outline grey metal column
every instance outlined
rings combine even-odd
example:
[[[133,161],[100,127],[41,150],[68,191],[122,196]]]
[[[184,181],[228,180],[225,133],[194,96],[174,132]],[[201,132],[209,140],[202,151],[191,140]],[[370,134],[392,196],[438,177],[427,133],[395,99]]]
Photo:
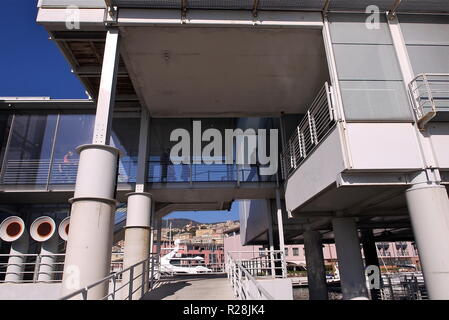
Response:
[[[436,181],[431,182],[429,179],[416,179],[415,183],[411,188],[406,191],[406,196],[409,212],[422,266],[425,282],[430,299],[449,300],[449,198],[445,187],[441,185]]]
[[[93,144],[80,146],[76,149],[80,156],[74,196],[70,201],[72,203],[70,225],[67,245],[62,287],[62,295],[64,296],[108,276],[110,272],[110,265],[114,218],[116,207],[115,197],[117,177],[117,169],[119,150],[108,145],[110,138],[111,123],[114,105],[117,70],[119,58],[119,29],[109,29],[107,33],[95,123],[93,139]],[[108,282],[104,283],[90,290],[86,299],[94,300],[103,298],[108,293]],[[75,298],[81,299],[81,295]]]
[[[148,132],[149,124],[149,115],[147,111],[142,111],[140,129],[137,176],[136,179],[136,192],[128,194],[128,198],[127,217],[125,230],[124,253],[124,269],[149,258],[152,203],[152,194],[144,192],[147,173]],[[142,277],[147,275],[148,268],[148,264],[144,264],[133,270],[133,276],[137,279],[133,281],[133,291],[135,291],[132,296],[132,300],[140,299],[142,295],[142,291],[147,293],[148,287],[148,281],[143,281]],[[129,279],[129,272],[124,275],[125,284]],[[137,290],[143,283],[144,289]]]
[[[372,265],[379,267],[379,263],[376,246],[372,229],[365,229],[361,231],[361,239],[363,250],[365,261],[365,267]],[[381,300],[380,294],[380,290],[374,288],[370,290],[371,300]]]
[[[316,231],[309,231],[304,232],[304,243],[307,272],[309,296],[309,300],[327,300],[328,296],[324,260],[322,244],[322,237],[320,232]]]
[[[354,218],[334,218],[332,221],[339,267],[343,297],[344,300],[355,299],[367,299],[368,295],[365,278],[363,262],[361,252],[360,244],[358,236],[356,224]]]

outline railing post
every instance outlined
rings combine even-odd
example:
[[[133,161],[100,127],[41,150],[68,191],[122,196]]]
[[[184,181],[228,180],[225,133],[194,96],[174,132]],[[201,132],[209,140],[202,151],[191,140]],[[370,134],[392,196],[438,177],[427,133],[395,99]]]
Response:
[[[33,282],[36,283],[38,279],[39,275],[40,263],[41,257],[42,256],[38,255],[36,257],[34,273],[33,274]]]
[[[242,276],[243,278],[242,272],[242,268],[241,263],[238,267],[238,282],[239,286],[238,291],[240,300],[242,300],[243,296],[242,294],[243,292],[243,287],[242,289],[243,283],[243,281]]]
[[[149,290],[152,290],[153,288],[154,271],[154,267],[155,259],[153,255],[151,258],[151,268],[150,279],[150,283]]]
[[[130,269],[129,282],[129,295],[128,300],[132,300],[133,290],[134,274],[134,267],[133,265]]]
[[[116,286],[116,276],[115,274],[112,278],[113,285],[112,292],[112,300],[115,300]]]
[[[87,288],[84,288],[81,293],[82,295],[83,300],[87,300],[88,292]]]
[[[141,287],[141,297],[143,297],[144,296],[146,292],[145,291],[146,282],[147,268],[147,264],[148,260],[146,260],[143,264],[142,269],[142,273],[141,278],[142,276]]]

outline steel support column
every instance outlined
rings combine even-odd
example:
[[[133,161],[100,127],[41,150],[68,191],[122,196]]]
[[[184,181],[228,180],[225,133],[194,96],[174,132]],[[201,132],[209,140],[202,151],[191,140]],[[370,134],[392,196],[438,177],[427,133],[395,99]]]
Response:
[[[334,218],[332,222],[338,259],[338,263],[340,274],[343,299],[347,300],[352,299],[367,299],[368,295],[365,278],[363,262],[361,252],[360,244],[358,236],[356,224],[354,218]]]
[[[81,146],[76,149],[80,156],[74,196],[70,201],[72,205],[71,212],[70,229],[68,237],[62,287],[62,295],[64,296],[93,283],[109,275],[110,271],[110,265],[114,218],[116,207],[115,199],[119,150],[107,145],[109,143],[113,109],[114,105],[117,70],[119,58],[119,29],[109,29],[107,33],[102,70],[93,138],[93,144]],[[107,282],[90,290],[87,299],[97,300],[106,296],[108,291],[108,284]]]
[[[320,232],[316,231],[307,231],[303,234],[304,238],[304,245],[307,270],[309,297],[310,300],[328,300],[328,295],[324,260],[322,244],[322,237]]]
[[[449,199],[445,187],[437,184],[424,181],[425,182],[416,184],[406,191],[406,196],[409,212],[422,266],[425,282],[430,299],[449,300]]]
[[[136,192],[128,195],[128,200],[127,217],[125,230],[124,253],[124,269],[149,258],[152,204],[152,194],[144,192],[146,179],[147,167],[149,116],[148,111],[142,111],[140,129],[137,176],[136,183]],[[144,268],[147,264],[137,266],[132,273],[136,279],[133,282],[133,294],[131,298],[134,300],[141,298],[143,292],[148,292],[148,281],[143,281],[142,277],[149,273]],[[124,275],[125,284],[129,279],[129,272]],[[144,288],[137,290],[143,284]]]
[[[379,267],[379,263],[376,246],[372,229],[362,229],[361,232],[361,239],[363,250],[365,261],[365,267],[372,265]],[[380,294],[380,290],[374,288],[370,290],[371,300],[381,300]]]

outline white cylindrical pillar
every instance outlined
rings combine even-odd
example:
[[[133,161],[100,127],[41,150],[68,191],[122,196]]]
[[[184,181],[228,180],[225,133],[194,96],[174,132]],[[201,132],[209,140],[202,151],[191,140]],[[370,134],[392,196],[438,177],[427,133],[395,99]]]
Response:
[[[303,233],[304,239],[304,245],[307,270],[309,297],[310,300],[328,300],[328,295],[326,277],[322,244],[322,237],[320,232],[316,231],[307,231]]]
[[[64,296],[102,279],[109,275],[110,271],[111,254],[114,218],[116,207],[115,193],[117,177],[117,167],[119,150],[110,146],[93,144],[80,146],[76,149],[80,154],[79,164],[74,196],[71,200],[72,204],[70,220],[70,228],[68,236],[62,288],[62,295]],[[87,299],[98,300],[106,296],[108,291],[108,281],[105,282],[88,291]]]
[[[124,253],[123,268],[125,269],[131,266],[148,259],[150,250],[150,226],[152,195],[148,193],[139,192],[128,194],[128,200],[127,217],[125,231]],[[133,269],[133,278],[135,278],[132,284],[132,300],[136,300],[142,298],[142,292],[147,292],[148,288],[148,279],[149,263],[144,263]],[[124,273],[124,283],[129,281],[130,272]],[[129,295],[129,290],[123,293]]]
[[[347,300],[352,299],[368,299],[368,293],[366,285],[365,276],[360,244],[355,221],[353,218],[334,218],[332,221],[334,235],[336,247],[343,299]]]
[[[43,216],[36,219],[31,225],[30,230],[31,237],[36,241],[41,242],[41,248],[38,275],[37,282],[48,282],[54,279],[54,274],[56,259],[56,255],[58,252],[58,233],[56,229],[56,224],[52,218],[47,216]]]
[[[406,191],[406,196],[409,212],[422,266],[425,282],[430,299],[446,300],[449,299],[449,202],[446,187],[432,183],[422,183],[415,185]]]
[[[0,226],[0,237],[3,241],[12,242],[10,250],[10,254],[6,271],[5,282],[21,282],[23,279],[26,260],[26,254],[28,253],[29,243],[29,236],[25,229],[25,222],[19,217],[13,216],[5,219]]]

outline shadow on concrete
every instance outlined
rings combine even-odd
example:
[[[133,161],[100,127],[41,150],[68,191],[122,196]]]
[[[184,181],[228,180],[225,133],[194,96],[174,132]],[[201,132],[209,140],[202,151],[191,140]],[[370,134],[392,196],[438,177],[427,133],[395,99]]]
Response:
[[[144,295],[141,300],[161,300],[168,297],[176,295],[177,292],[186,287],[192,286],[192,283],[199,281],[219,279],[227,278],[227,274],[200,274],[196,275],[188,274],[183,274],[167,277],[162,277],[159,281],[156,288]]]
[[[190,286],[192,285],[186,281],[177,281],[175,282],[165,282],[159,287],[154,289],[150,292],[149,292],[142,297],[141,300],[161,300],[169,296],[173,295],[178,291],[185,287]]]

